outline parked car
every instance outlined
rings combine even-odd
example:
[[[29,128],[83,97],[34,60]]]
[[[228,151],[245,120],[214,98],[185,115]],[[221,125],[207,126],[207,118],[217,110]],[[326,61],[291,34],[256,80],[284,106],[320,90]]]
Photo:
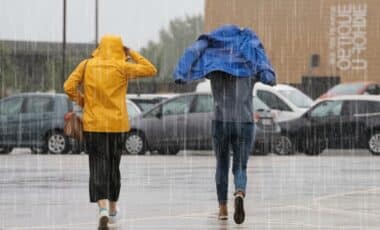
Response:
[[[276,114],[277,121],[285,121],[300,117],[307,109],[311,107],[313,103],[312,99],[303,93],[299,90],[291,86],[287,85],[280,84],[273,87],[257,82],[254,87],[253,91],[253,95],[258,97],[262,101]],[[209,79],[199,83],[196,88],[196,92],[211,92],[211,87]]]
[[[212,149],[212,144],[211,125],[213,114],[213,99],[211,93],[190,93],[177,96],[160,103],[131,121],[132,127],[131,131],[127,136],[125,143],[127,153],[132,154],[144,154],[148,150],[157,150],[162,154],[168,154],[173,155],[177,153],[182,149],[207,150]],[[256,143],[260,145],[264,145],[268,148],[280,132],[279,126],[275,123],[273,118],[264,103],[257,107],[258,111],[255,113],[256,127]]]
[[[70,152],[72,145],[70,139],[64,135],[63,131],[64,121],[64,115],[68,112],[73,110],[73,105],[66,95],[62,94],[42,93],[25,93],[3,98],[0,102],[0,153],[5,154],[10,153],[14,147],[31,147],[32,153],[47,152],[58,154]]]
[[[380,96],[355,95],[353,96],[340,96],[322,100],[299,118],[291,121],[278,123],[282,129],[280,137],[274,147],[275,152],[281,155],[293,154],[295,151],[304,152],[308,155],[319,155],[325,148],[339,149],[368,148],[375,156],[380,154]]]
[[[150,109],[157,104],[169,98],[176,96],[176,94],[129,94],[128,93],[127,98],[133,102],[139,107],[141,111],[146,111]]]
[[[318,98],[321,99],[328,98],[330,97],[342,95],[358,95],[363,94],[376,95],[380,95],[380,83],[372,82],[351,82],[347,83],[342,83],[335,86],[330,89],[325,93]]]

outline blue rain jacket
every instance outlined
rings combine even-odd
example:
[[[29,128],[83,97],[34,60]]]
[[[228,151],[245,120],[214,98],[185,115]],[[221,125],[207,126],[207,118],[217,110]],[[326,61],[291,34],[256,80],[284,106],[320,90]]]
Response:
[[[223,71],[237,77],[255,77],[260,81],[266,84],[274,84],[276,79],[275,73],[270,62],[267,57],[263,46],[257,35],[252,30],[246,29],[242,29],[234,25],[225,25],[208,34],[201,35],[196,42],[186,49],[183,55],[180,59],[174,71],[173,75],[176,83],[186,83],[186,82],[200,79],[204,77],[209,73],[215,71]]]

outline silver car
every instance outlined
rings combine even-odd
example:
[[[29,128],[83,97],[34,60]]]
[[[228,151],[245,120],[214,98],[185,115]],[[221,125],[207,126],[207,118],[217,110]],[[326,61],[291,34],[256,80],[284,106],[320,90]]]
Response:
[[[12,96],[0,100],[0,154],[6,154],[11,152],[14,147],[26,147],[31,148],[33,154],[38,153],[48,153],[61,154],[69,152],[72,148],[72,144],[71,140],[63,134],[64,120],[64,116],[67,112],[72,111],[74,106],[65,94],[44,93],[24,93]]]
[[[128,154],[144,154],[148,150],[152,151],[157,149],[160,154],[175,155],[182,149],[203,150],[208,150],[212,149],[212,143],[211,126],[213,114],[213,99],[211,94],[207,93],[192,93],[190,94],[184,94],[170,99],[158,104],[151,109],[139,115],[131,120],[131,130],[127,136],[125,143],[125,147]],[[280,133],[280,129],[265,105],[257,99],[254,100],[256,113],[254,115],[256,122],[256,144],[264,145],[268,148],[256,148],[259,149],[268,149],[271,144]]]

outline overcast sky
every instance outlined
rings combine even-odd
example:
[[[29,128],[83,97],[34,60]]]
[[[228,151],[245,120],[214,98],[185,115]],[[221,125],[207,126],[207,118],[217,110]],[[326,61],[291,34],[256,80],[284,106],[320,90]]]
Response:
[[[157,40],[159,31],[162,27],[166,27],[171,19],[188,15],[204,14],[204,0],[99,0],[99,38],[103,34],[111,33],[121,35],[126,45],[136,49],[140,48],[146,44],[148,40]],[[5,40],[22,40],[45,41],[62,41],[62,12],[63,0],[0,0],[0,39]],[[93,42],[95,38],[95,27],[94,23],[95,19],[95,0],[67,0],[67,42]]]

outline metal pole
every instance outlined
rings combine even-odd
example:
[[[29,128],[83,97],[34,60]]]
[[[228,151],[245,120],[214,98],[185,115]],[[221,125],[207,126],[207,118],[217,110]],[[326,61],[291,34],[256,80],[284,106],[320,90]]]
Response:
[[[95,46],[99,45],[98,44],[98,23],[99,13],[99,9],[98,5],[99,1],[97,0],[95,0]]]
[[[66,6],[67,4],[66,0],[63,0],[63,34],[62,51],[62,85],[65,80],[66,76],[65,76],[66,58]]]

